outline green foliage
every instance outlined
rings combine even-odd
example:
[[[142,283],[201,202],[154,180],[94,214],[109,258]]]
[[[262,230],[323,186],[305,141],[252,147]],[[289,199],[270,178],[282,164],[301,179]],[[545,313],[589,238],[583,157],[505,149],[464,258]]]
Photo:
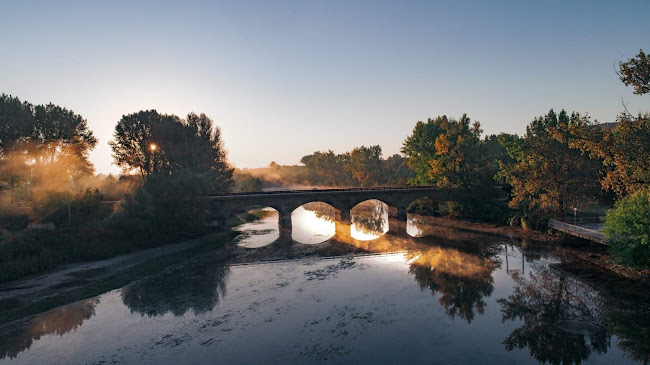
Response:
[[[38,210],[40,221],[47,223],[54,223],[56,227],[72,225],[84,225],[91,221],[98,222],[108,217],[112,212],[112,206],[103,203],[104,197],[98,190],[87,189],[74,195],[64,193],[54,194],[48,195],[46,199],[42,202]]]
[[[571,146],[589,152],[592,157],[603,160],[601,184],[604,190],[612,191],[621,197],[650,187],[650,170],[648,163],[650,159],[650,114],[634,116],[627,114],[620,115],[614,128],[604,128],[600,125],[585,123],[572,126],[572,132],[577,136]]]
[[[192,172],[184,172],[171,175],[163,173],[158,173],[151,175],[143,186],[125,200],[121,211],[111,218],[109,226],[118,236],[126,240],[130,240],[140,247],[148,247],[167,241],[171,238],[185,237],[205,232],[208,215],[208,203],[203,197],[209,193],[211,188],[211,181],[208,175]]]
[[[502,221],[508,210],[506,206],[497,202],[502,193],[496,187],[494,177],[497,172],[499,160],[507,160],[507,155],[503,147],[499,144],[496,136],[491,136],[481,139],[480,123],[476,122],[472,124],[468,116],[464,115],[458,120],[452,119],[445,116],[429,119],[426,123],[417,122],[412,135],[405,140],[402,151],[407,156],[409,166],[415,171],[415,175],[410,181],[415,184],[431,184],[454,191],[452,201],[446,203],[448,214],[453,217],[477,219],[487,221]]]
[[[438,203],[427,197],[419,199],[412,202],[407,208],[407,212],[414,214],[430,216],[436,216],[439,214],[438,209]]]
[[[3,209],[0,215],[0,229],[5,229],[9,231],[19,231],[24,229],[29,225],[30,219],[27,214],[16,214],[12,213],[7,210]]]
[[[548,217],[562,215],[571,207],[579,206],[599,193],[598,172],[600,162],[592,159],[578,150],[570,147],[575,136],[571,132],[574,125],[586,125],[589,119],[576,113],[569,115],[563,110],[557,115],[552,109],[547,115],[537,118],[529,125],[523,138],[509,135],[499,136],[499,141],[505,148],[511,160],[510,162],[501,162],[498,176],[512,187],[510,207],[518,210],[521,218],[528,219],[527,225],[537,227],[544,225]]]
[[[204,114],[197,115],[191,112],[184,120],[174,115],[162,115],[153,109],[123,116],[116,126],[114,136],[115,140],[110,143],[116,163],[127,173],[137,171],[146,181],[146,177],[157,172],[165,172],[173,174],[185,171],[191,171],[208,175],[212,180],[212,190],[216,192],[229,191],[233,184],[232,179],[233,169],[228,166],[219,127],[213,127],[213,121]]]
[[[640,50],[638,55],[625,62],[619,62],[619,76],[621,81],[627,86],[634,86],[634,94],[642,95],[650,92],[650,57],[647,57],[643,50]]]
[[[609,246],[612,256],[622,264],[634,266],[650,267],[650,192],[646,190],[624,198],[617,203],[615,207],[607,213],[605,221],[605,233],[609,239]]]
[[[65,108],[51,104],[35,106],[27,102],[21,102],[18,98],[2,94],[0,98],[0,191],[9,190],[9,200],[13,202],[19,190],[29,190],[24,194],[28,195],[35,191],[40,194],[44,191],[64,191],[93,173],[93,167],[87,156],[97,142],[83,117]]]
[[[413,173],[406,163],[406,159],[398,154],[391,156],[387,159],[382,159],[382,150],[379,145],[372,146],[360,146],[342,154],[336,154],[330,150],[323,152],[317,151],[310,155],[302,157],[301,161],[307,168],[306,178],[307,182],[313,185],[364,187],[382,185],[406,185]]]

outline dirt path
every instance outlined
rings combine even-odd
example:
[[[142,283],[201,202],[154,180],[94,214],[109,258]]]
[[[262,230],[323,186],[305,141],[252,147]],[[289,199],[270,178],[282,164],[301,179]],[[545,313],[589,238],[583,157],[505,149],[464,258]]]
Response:
[[[24,304],[42,300],[52,296],[71,291],[95,281],[103,279],[157,257],[168,255],[184,251],[211,237],[217,237],[216,233],[198,238],[154,248],[148,249],[103,260],[70,264],[59,270],[41,275],[27,278],[0,285],[0,303],[6,303],[17,300]]]

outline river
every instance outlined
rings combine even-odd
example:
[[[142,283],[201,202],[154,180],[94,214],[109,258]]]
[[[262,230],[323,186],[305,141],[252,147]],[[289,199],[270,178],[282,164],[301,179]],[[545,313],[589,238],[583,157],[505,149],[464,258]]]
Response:
[[[272,211],[262,219],[234,228],[243,233],[233,242],[234,258],[223,260],[211,254],[188,258],[154,275],[109,292],[40,314],[0,334],[0,363],[39,364],[131,363],[146,364],[213,363],[487,363],[590,363],[605,364],[642,363],[650,359],[650,318],[646,298],[600,292],[596,285],[564,270],[561,256],[550,250],[528,247],[517,240],[432,224],[424,217],[410,215],[407,224],[390,221],[387,206],[375,201],[353,209],[350,224],[337,223],[336,211],[324,204],[312,203],[297,209],[292,216],[293,230],[278,229],[278,216]]]

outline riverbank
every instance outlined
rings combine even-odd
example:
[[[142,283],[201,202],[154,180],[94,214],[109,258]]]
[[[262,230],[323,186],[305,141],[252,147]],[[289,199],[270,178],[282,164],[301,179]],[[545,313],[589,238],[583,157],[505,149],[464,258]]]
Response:
[[[301,257],[318,256],[322,257],[369,253],[381,253],[428,250],[431,241],[444,246],[460,249],[471,249],[479,242],[497,242],[501,240],[508,243],[518,245],[530,252],[549,251],[567,258],[567,268],[579,268],[582,274],[597,270],[610,281],[615,281],[622,277],[639,282],[643,282],[643,275],[632,269],[622,270],[618,266],[607,262],[607,253],[592,245],[578,245],[564,242],[562,236],[533,231],[526,231],[521,228],[454,220],[443,217],[417,217],[425,222],[431,229],[423,238],[400,237],[390,233],[371,241],[358,241],[348,237],[336,236],[321,244],[311,245],[292,242],[290,232],[285,230],[274,244],[254,249],[248,249],[232,244],[238,233],[233,231],[225,232],[214,232],[204,236],[180,242],[99,261],[72,264],[48,274],[27,278],[0,286],[0,325],[65,304],[97,295],[126,285],[141,278],[153,275],[175,265],[182,265],[193,257],[209,255],[216,261],[236,263],[289,260]],[[252,212],[252,214],[240,215],[231,225],[264,218],[269,212]]]

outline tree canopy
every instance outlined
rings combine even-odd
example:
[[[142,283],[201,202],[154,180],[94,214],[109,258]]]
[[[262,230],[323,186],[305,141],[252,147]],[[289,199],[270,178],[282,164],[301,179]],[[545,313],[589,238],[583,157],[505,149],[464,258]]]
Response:
[[[619,76],[621,81],[627,86],[632,86],[634,89],[634,94],[640,95],[650,93],[650,58],[640,49],[639,54],[625,62],[619,62]]]
[[[165,172],[172,174],[181,171],[188,171],[204,173],[211,177],[214,191],[227,191],[231,188],[233,169],[228,166],[226,159],[226,154],[221,137],[220,128],[213,126],[212,120],[204,114],[197,115],[191,112],[184,120],[174,115],[160,114],[154,110],[147,110],[123,116],[116,126],[114,136],[115,140],[110,143],[116,163],[127,173],[138,172],[145,180],[148,175],[157,172]]]
[[[563,215],[568,208],[583,205],[589,198],[598,194],[598,170],[601,163],[578,150],[570,148],[570,144],[574,137],[571,133],[571,126],[584,125],[589,123],[589,118],[576,113],[568,114],[563,110],[558,114],[551,109],[546,115],[534,119],[526,129],[526,133],[522,139],[516,136],[501,136],[500,141],[515,163],[502,163],[499,175],[512,186],[512,199],[509,205],[513,208],[520,208],[529,213],[539,209],[547,215]]]

